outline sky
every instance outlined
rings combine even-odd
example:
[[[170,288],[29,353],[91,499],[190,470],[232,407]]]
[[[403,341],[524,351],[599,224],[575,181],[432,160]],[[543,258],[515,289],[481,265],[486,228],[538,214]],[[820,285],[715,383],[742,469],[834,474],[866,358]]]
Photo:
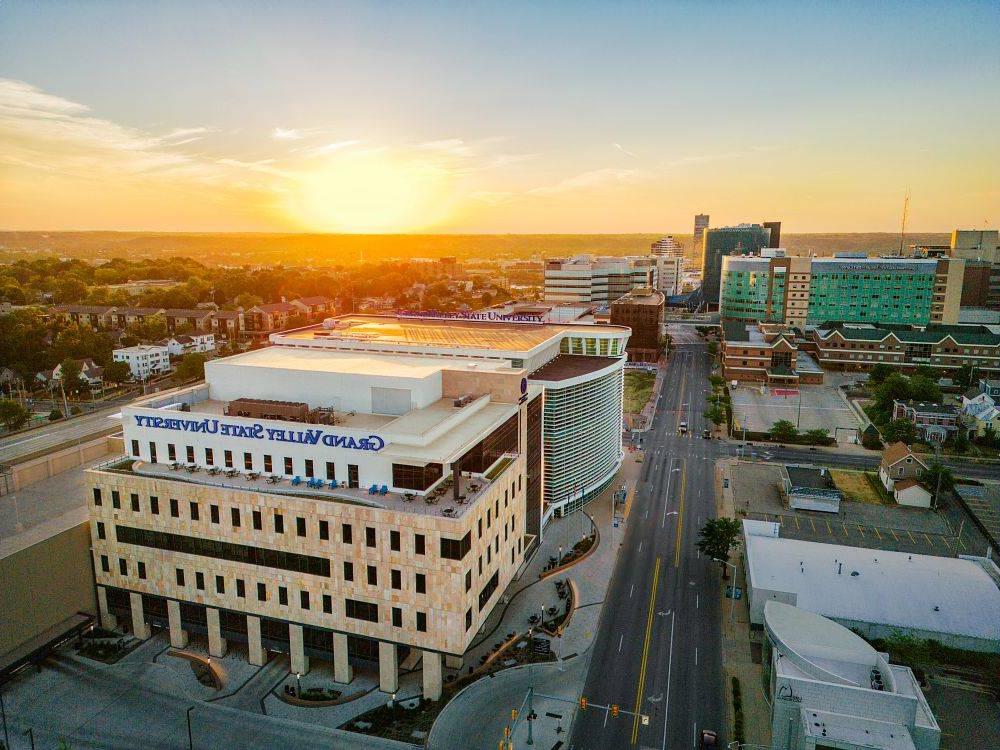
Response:
[[[780,219],[786,232],[898,231],[904,196],[910,190],[909,229],[917,232],[998,226],[1000,219],[1000,2],[629,2],[474,2],[248,2],[2,0],[0,4],[0,230],[70,230],[571,233],[690,232],[695,212],[710,213],[713,225]]]

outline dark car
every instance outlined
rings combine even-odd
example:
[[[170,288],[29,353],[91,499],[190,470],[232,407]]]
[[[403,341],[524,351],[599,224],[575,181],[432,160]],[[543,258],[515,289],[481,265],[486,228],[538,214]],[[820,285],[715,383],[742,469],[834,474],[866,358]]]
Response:
[[[711,439],[711,434],[710,430],[706,429],[704,429],[702,435],[704,439]]]
[[[700,750],[717,750],[719,746],[718,741],[717,733],[713,731],[703,729],[701,732],[700,746],[699,744]]]

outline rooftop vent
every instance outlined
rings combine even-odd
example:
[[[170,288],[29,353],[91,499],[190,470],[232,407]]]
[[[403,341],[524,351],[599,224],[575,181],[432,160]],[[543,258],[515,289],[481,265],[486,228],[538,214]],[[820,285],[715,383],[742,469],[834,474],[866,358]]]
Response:
[[[454,408],[461,408],[469,404],[474,400],[474,396],[470,394],[467,394],[460,397],[454,399],[453,404]]]

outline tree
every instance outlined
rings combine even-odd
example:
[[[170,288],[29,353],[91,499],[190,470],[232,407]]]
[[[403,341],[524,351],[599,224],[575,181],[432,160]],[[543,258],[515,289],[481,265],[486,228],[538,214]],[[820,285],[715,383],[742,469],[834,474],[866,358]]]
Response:
[[[953,442],[952,447],[955,452],[960,453],[965,453],[969,448],[969,440],[965,430],[959,429]]]
[[[873,386],[881,385],[895,370],[890,364],[884,363],[877,363],[872,369],[868,377],[868,383]]]
[[[928,365],[923,364],[917,366],[914,370],[913,377],[918,377],[933,381],[936,381],[939,377],[938,371]]]
[[[918,401],[935,403],[940,401],[942,396],[941,390],[935,381],[922,375],[914,375],[910,380],[909,384],[910,388],[910,393],[909,398]]]
[[[740,522],[733,518],[714,518],[708,520],[699,532],[699,538],[696,545],[701,553],[711,559],[724,562],[728,561],[730,550],[737,545],[741,530]],[[727,577],[726,565],[722,564],[723,578]]]
[[[125,382],[131,378],[131,370],[128,363],[123,361],[113,361],[104,367],[103,375],[105,380],[111,383],[118,384]]]
[[[87,384],[81,374],[81,366],[79,362],[71,358],[66,358],[61,364],[60,379],[62,383],[63,390],[68,394],[78,394],[83,392],[87,388]]]
[[[874,394],[875,407],[878,413],[887,421],[892,411],[894,400],[908,400],[911,396],[910,380],[898,372],[893,372],[877,388]]]
[[[7,399],[0,399],[0,420],[7,430],[14,430],[24,426],[29,420],[31,416],[31,412],[16,401]]]
[[[237,306],[247,310],[255,306],[263,303],[263,299],[256,295],[248,293],[243,293],[236,296],[234,301]]]
[[[830,440],[829,431],[825,428],[815,428],[807,431],[804,436],[809,443],[817,445],[824,445]]]
[[[200,379],[204,377],[204,365],[206,361],[206,357],[200,353],[191,353],[183,357],[177,366],[176,371],[177,377],[181,380],[185,380]]]
[[[717,354],[718,350],[718,344],[714,341],[708,341],[706,348],[709,354],[713,356]]]
[[[958,368],[953,377],[953,382],[957,385],[963,388],[969,387],[972,383],[972,367],[966,364]]]
[[[725,383],[724,378],[720,375],[710,375],[709,380],[714,390],[721,388]]]
[[[919,480],[932,492],[935,506],[939,505],[940,494],[950,491],[954,485],[954,476],[952,471],[938,462],[932,462],[927,469],[920,474]]]
[[[910,446],[916,439],[916,428],[912,423],[904,419],[898,419],[890,422],[884,427],[883,436],[885,442],[889,443],[902,442]]]
[[[988,425],[984,430],[982,437],[980,439],[982,443],[988,447],[997,447],[998,441],[998,434],[996,430],[992,425]]]
[[[771,426],[770,433],[772,439],[781,442],[792,442],[798,438],[798,430],[793,423],[787,420],[778,420]]]
[[[48,416],[48,420],[53,422],[58,420],[63,417],[62,413],[59,409],[55,408],[50,411]]]
[[[721,405],[716,403],[711,405],[704,410],[704,417],[717,426],[722,424],[725,420],[725,412]]]

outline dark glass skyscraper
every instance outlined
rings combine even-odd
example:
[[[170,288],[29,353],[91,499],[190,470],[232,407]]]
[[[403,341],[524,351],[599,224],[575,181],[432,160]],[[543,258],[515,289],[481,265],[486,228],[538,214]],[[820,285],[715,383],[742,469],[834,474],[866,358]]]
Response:
[[[727,255],[758,254],[761,249],[769,247],[770,229],[761,224],[742,224],[730,227],[708,228],[705,233],[702,273],[702,296],[705,303],[712,308],[717,308],[719,304],[722,257]]]

